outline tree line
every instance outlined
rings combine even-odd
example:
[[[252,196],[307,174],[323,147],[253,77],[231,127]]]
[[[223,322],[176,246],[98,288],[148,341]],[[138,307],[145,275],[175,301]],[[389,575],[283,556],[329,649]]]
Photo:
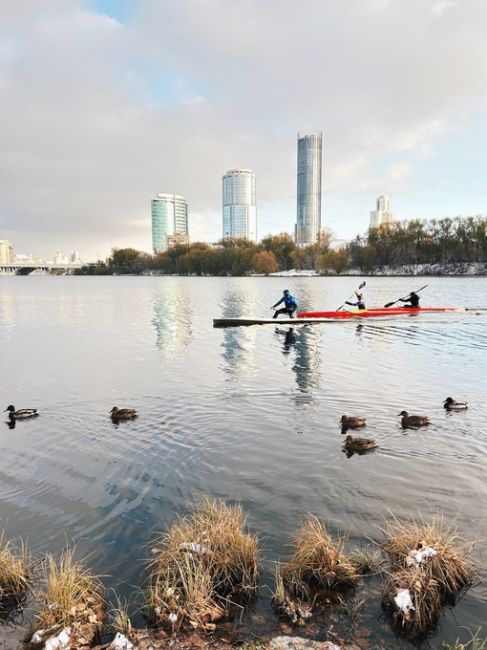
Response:
[[[352,242],[338,249],[330,248],[331,232],[322,232],[315,243],[303,247],[297,245],[289,234],[269,235],[256,244],[243,239],[223,239],[215,246],[199,242],[186,245],[177,245],[164,252],[151,255],[131,248],[115,249],[107,260],[84,266],[75,272],[85,275],[141,274],[150,273],[189,275],[239,276],[253,273],[265,275],[282,270],[315,270],[320,273],[340,275],[351,269],[357,269],[365,273],[377,271],[386,266],[393,267],[415,264],[449,264],[463,262],[487,262],[487,220],[476,217],[436,220],[413,220],[393,223],[368,230],[367,234],[357,236]]]

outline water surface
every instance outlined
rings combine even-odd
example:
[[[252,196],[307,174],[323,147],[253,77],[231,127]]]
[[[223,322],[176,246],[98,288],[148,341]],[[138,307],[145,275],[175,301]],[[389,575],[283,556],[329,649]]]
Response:
[[[260,533],[266,565],[263,583],[270,584],[273,562],[289,553],[287,544],[302,517],[309,511],[324,518],[332,531],[349,531],[351,549],[378,535],[377,525],[389,511],[401,517],[422,512],[427,519],[440,510],[471,538],[487,540],[487,527],[483,511],[487,495],[486,474],[487,315],[460,314],[413,317],[391,322],[344,323],[293,327],[285,320],[276,326],[213,330],[212,317],[270,314],[270,307],[287,287],[298,297],[302,309],[338,307],[360,281],[344,278],[0,277],[0,394],[5,405],[40,408],[40,418],[0,429],[0,522],[9,537],[26,536],[35,553],[59,552],[68,539],[76,541],[96,572],[111,575],[104,581],[126,595],[142,584],[146,542],[182,512],[193,495],[203,492],[244,504],[250,526]],[[487,279],[368,278],[366,296],[370,304],[381,305],[429,282],[422,296],[423,305],[487,305]],[[487,590],[483,584],[474,586],[454,609],[447,610],[433,644],[458,637],[458,626],[484,627],[487,619]],[[381,448],[371,455],[346,457],[337,421],[343,413],[367,416],[367,434],[376,438]],[[385,630],[377,590],[365,589],[367,623],[399,648],[400,642]],[[423,431],[403,432],[396,414],[403,409],[430,416],[433,424]],[[114,425],[107,414],[113,405],[135,407],[141,412],[137,421]],[[446,414],[441,403],[449,395],[472,403],[467,413]],[[269,591],[263,586],[257,610],[270,618]],[[487,546],[484,540],[476,545],[475,556],[481,563]]]

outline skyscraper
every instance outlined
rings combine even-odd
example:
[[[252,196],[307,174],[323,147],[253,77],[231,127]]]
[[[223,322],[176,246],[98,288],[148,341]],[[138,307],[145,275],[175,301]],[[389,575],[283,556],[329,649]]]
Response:
[[[223,238],[244,238],[251,241],[257,241],[256,185],[256,178],[252,171],[247,169],[230,169],[222,178],[223,202]]]
[[[13,249],[11,242],[8,240],[0,240],[0,264],[12,264],[14,260]]]
[[[388,195],[382,195],[377,198],[376,205],[376,210],[370,212],[370,228],[376,228],[382,225],[390,224],[394,222],[394,212],[390,210],[390,201]]]
[[[168,246],[168,237],[179,234],[188,236],[188,205],[186,201],[182,196],[171,194],[159,193],[151,202],[152,224],[152,240],[154,253],[158,253],[167,250]]]
[[[295,239],[297,244],[307,244],[315,242],[321,230],[321,195],[322,173],[322,131],[315,132],[299,132],[297,142],[297,218],[295,230]]]

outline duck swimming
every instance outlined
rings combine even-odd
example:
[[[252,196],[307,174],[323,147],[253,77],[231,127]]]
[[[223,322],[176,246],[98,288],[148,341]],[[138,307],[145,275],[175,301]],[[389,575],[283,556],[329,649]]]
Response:
[[[137,411],[134,409],[125,408],[123,409],[119,409],[114,406],[110,412],[111,418],[116,421],[121,420],[129,420],[137,417]]]
[[[16,410],[13,405],[9,405],[4,412],[9,412],[9,416],[10,420],[25,419],[38,416],[39,414],[37,409],[22,409]]]
[[[350,428],[358,428],[362,427],[366,425],[366,418],[362,417],[350,416],[342,415],[340,422],[343,429]]]
[[[345,450],[353,452],[358,452],[358,453],[370,450],[378,447],[378,446],[375,440],[370,438],[355,438],[348,434],[344,443]]]
[[[402,417],[401,424],[404,429],[410,427],[415,428],[428,425],[431,423],[428,417],[424,416],[409,415],[408,412],[403,410],[397,415]]]
[[[452,398],[451,397],[447,397],[444,402],[444,405],[443,405],[446,410],[466,410],[468,407],[468,402],[458,402]]]

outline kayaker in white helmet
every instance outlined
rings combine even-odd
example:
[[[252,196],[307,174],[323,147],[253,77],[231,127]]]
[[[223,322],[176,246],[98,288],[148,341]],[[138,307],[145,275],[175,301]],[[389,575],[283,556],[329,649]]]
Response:
[[[355,293],[357,300],[356,302],[345,301],[347,302],[345,304],[356,307],[360,310],[365,310],[366,306],[364,300],[363,293],[360,292],[356,290]]]

